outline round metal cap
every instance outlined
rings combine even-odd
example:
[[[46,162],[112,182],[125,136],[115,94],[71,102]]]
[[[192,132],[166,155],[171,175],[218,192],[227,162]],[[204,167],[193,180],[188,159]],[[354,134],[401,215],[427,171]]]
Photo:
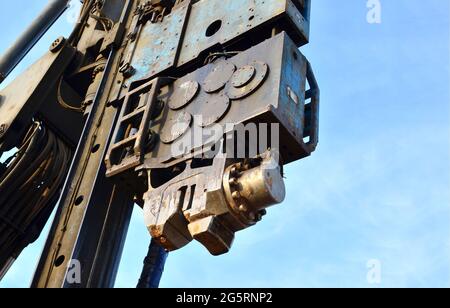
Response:
[[[50,52],[55,53],[59,51],[64,45],[66,41],[66,40],[63,36],[59,37],[51,44],[50,49],[49,47]]]
[[[241,99],[251,94],[255,91],[261,86],[269,72],[269,68],[267,64],[259,61],[255,61],[250,65],[244,66],[239,74],[233,76],[233,77],[237,76],[236,80],[232,79],[232,84],[228,85],[225,91],[229,98],[233,100]],[[253,77],[249,77],[252,70],[247,67],[253,67],[255,71]],[[241,86],[237,87],[233,84],[239,85]]]
[[[222,61],[217,64],[209,74],[204,81],[203,86],[203,90],[207,93],[211,93],[216,92],[224,88],[226,84],[230,79],[236,69],[235,65],[232,62]]]
[[[197,81],[186,81],[177,87],[174,92],[170,99],[169,103],[169,107],[174,110],[178,110],[186,106],[191,103],[199,92],[200,86]]]
[[[250,65],[246,65],[246,66],[240,68],[235,72],[231,78],[231,81],[232,85],[236,88],[240,88],[246,85],[252,80],[255,75],[256,71],[255,67]]]
[[[230,101],[228,97],[223,93],[220,94],[210,95],[202,102],[200,109],[198,109],[202,112],[198,115],[200,120],[198,124],[203,127],[209,126],[215,123],[225,116],[229,109],[230,105]]]
[[[188,130],[191,125],[192,121],[192,116],[188,113],[183,111],[179,111],[171,114],[166,120],[164,125],[161,130],[160,138],[163,143],[168,144],[173,142],[184,134]]]

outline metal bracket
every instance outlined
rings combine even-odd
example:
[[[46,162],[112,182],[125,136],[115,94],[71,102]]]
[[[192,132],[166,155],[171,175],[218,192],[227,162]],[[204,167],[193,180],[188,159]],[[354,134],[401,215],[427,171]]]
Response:
[[[124,101],[112,141],[105,159],[107,166],[107,176],[112,176],[137,166],[142,163],[143,157],[147,150],[147,146],[152,136],[149,130],[149,125],[157,103],[158,92],[161,85],[161,78],[157,78],[131,91],[126,94]]]
[[[310,138],[305,144],[311,153],[315,150],[318,144],[319,134],[319,114],[320,96],[320,92],[319,87],[312,69],[310,62],[308,60],[307,65],[307,72],[306,76],[310,89],[306,91],[305,96],[305,100],[311,100],[310,103],[305,103],[305,117],[304,138]]]

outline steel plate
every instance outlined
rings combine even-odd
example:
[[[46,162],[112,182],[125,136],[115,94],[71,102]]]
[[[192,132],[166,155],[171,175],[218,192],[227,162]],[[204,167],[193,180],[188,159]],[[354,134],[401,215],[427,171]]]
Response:
[[[189,128],[192,122],[192,118],[191,114],[183,111],[179,111],[171,114],[166,120],[164,125],[161,130],[160,138],[162,142],[168,144],[173,142],[184,134]]]
[[[255,75],[256,71],[255,67],[250,65],[249,65],[242,67],[235,72],[232,77],[231,80],[232,85],[236,88],[240,88],[246,85],[252,80]]]
[[[198,124],[203,127],[209,126],[215,123],[222,118],[223,118],[228,111],[230,106],[230,101],[228,97],[223,93],[219,93],[221,94],[216,94],[210,95],[201,103],[201,107],[199,107],[200,112],[201,113],[197,115],[200,116]]]
[[[207,93],[213,93],[223,89],[232,76],[236,69],[235,65],[233,63],[226,61],[221,61],[216,65],[206,78],[203,84],[203,90]]]
[[[248,65],[244,66],[240,69],[238,71],[242,69],[247,70],[246,67],[250,66],[254,67],[255,71],[253,79],[244,86],[240,87],[236,87],[233,85],[233,81],[228,85],[226,89],[226,93],[230,99],[234,100],[243,98],[249,95],[255,91],[264,81],[269,72],[269,68],[267,64],[259,61],[255,61]],[[238,80],[242,77],[238,76]]]
[[[169,103],[169,107],[174,110],[180,109],[186,106],[194,100],[199,91],[200,87],[197,81],[186,81],[176,88],[173,94],[170,99]]]

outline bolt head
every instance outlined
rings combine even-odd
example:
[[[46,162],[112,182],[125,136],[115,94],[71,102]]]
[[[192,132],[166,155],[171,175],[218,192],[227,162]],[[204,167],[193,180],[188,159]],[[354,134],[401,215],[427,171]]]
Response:
[[[235,199],[239,199],[241,197],[239,192],[237,191],[236,191],[232,193],[232,198]]]
[[[238,171],[236,166],[233,166],[231,169],[230,174],[233,176],[237,176],[239,175],[239,171]]]
[[[64,45],[66,41],[67,40],[63,37],[59,37],[52,43],[49,50],[53,53],[55,53],[59,51]]]
[[[239,206],[239,210],[242,212],[247,212],[248,209],[246,205],[243,204]]]
[[[231,186],[235,186],[239,183],[238,182],[236,178],[230,178],[229,181],[229,185]]]

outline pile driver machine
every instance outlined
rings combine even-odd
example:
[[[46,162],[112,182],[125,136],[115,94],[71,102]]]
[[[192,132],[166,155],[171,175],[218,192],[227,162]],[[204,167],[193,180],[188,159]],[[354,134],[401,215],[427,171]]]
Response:
[[[311,0],[83,0],[79,17],[69,37],[56,38],[45,55],[14,80],[0,90],[0,155],[4,153],[0,168],[0,280],[25,247],[37,239],[54,209],[56,213],[32,282],[32,287],[113,287],[133,207],[143,207],[145,222],[152,239],[139,287],[157,286],[167,253],[181,248],[193,240],[199,241],[214,256],[230,251],[236,232],[252,226],[262,220],[267,208],[284,201],[283,165],[309,156],[316,148],[318,141],[319,90],[310,63],[298,49],[309,42]],[[0,83],[5,78],[68,6],[68,0],[51,0],[42,13],[0,60]],[[77,260],[81,269],[80,279],[74,283],[67,278],[73,260]]]

